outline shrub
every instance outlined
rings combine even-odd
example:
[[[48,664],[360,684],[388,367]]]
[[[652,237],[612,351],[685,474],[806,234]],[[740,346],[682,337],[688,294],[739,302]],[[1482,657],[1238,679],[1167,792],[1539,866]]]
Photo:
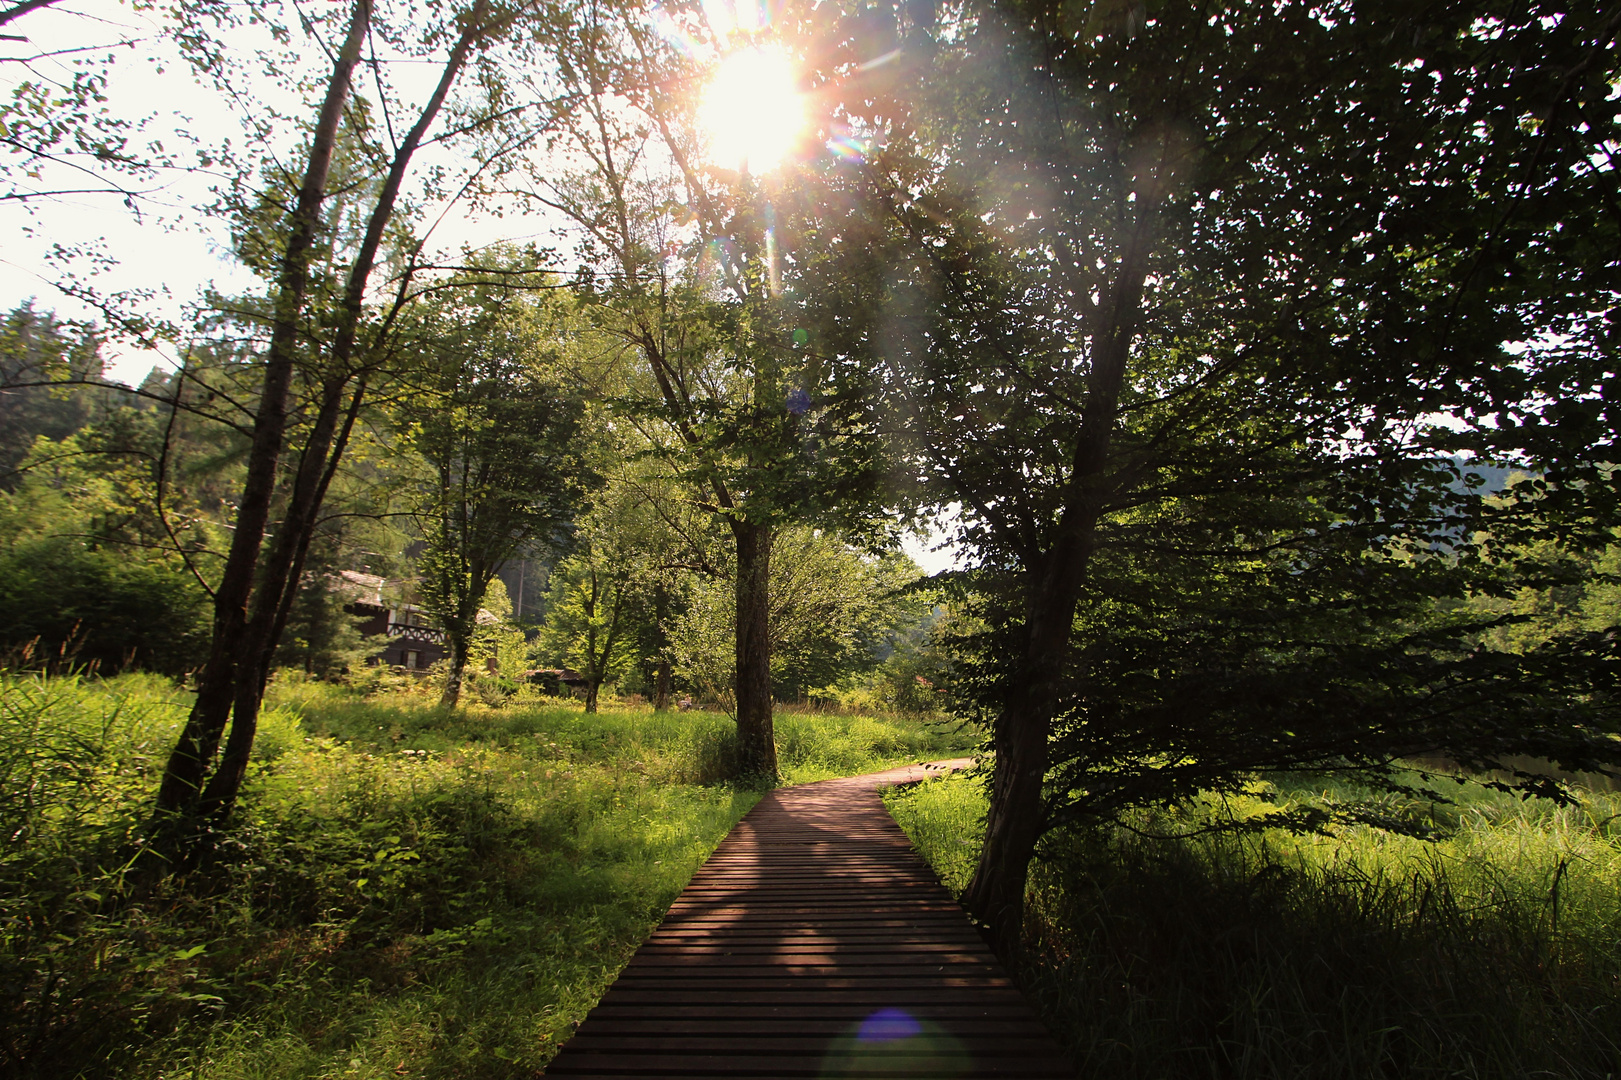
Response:
[[[132,667],[174,674],[185,672],[206,649],[209,631],[207,597],[195,580],[179,568],[130,557],[127,553],[87,548],[75,539],[49,538],[16,545],[0,552],[0,645],[15,652],[35,642],[34,661],[65,656],[72,662],[110,673]]]

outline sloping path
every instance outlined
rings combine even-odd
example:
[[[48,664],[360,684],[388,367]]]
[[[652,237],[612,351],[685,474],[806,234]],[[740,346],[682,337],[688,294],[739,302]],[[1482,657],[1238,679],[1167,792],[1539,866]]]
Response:
[[[546,1070],[548,1077],[711,1077],[732,1080],[802,1077],[1074,1077],[1059,1048],[970,925],[965,914],[916,854],[879,799],[878,789],[967,764],[953,761],[783,789],[768,794],[743,818],[694,877],[657,929]]]

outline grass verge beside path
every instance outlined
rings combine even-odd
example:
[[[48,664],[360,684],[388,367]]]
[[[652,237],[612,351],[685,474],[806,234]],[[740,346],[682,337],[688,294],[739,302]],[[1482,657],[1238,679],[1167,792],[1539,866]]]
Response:
[[[1119,1078],[1306,1078],[1521,1077],[1605,1078],[1621,1072],[1621,796],[1595,793],[1583,808],[1563,810],[1478,791],[1439,813],[1454,828],[1451,837],[1434,844],[1358,827],[1331,838],[1269,833],[1174,842],[1145,840],[1121,829],[1105,836],[1051,836],[1032,875],[1026,959],[1016,976],[1075,1057],[1080,1075]],[[978,855],[985,801],[977,781],[958,777],[889,792],[885,799],[900,824],[954,893],[965,887]],[[1134,819],[1143,831],[1174,832],[1204,811],[1192,808]],[[1334,787],[1303,776],[1300,794]],[[1336,788],[1336,798],[1373,794]]]
[[[297,683],[277,688],[268,704],[244,801],[204,869],[137,899],[128,895],[119,864],[149,807],[158,772],[190,702],[161,680],[133,676],[103,681],[4,677],[0,690],[0,1074],[23,1077],[130,1076],[172,1078],[531,1077],[596,1000],[712,848],[759,796],[718,783],[730,754],[729,721],[716,715],[616,712],[585,718],[576,705],[445,711],[404,702],[369,701],[326,687]],[[790,717],[778,727],[786,773],[797,780],[867,771],[953,749],[961,741],[911,725],[855,718]]]

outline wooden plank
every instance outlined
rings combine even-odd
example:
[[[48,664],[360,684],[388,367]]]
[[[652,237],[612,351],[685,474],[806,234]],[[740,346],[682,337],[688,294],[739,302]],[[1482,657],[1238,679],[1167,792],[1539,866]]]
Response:
[[[635,1021],[647,1016],[695,1027],[727,1027],[734,1024],[753,1025],[759,1032],[796,1032],[801,1019],[843,1024],[850,1020],[865,1020],[871,1012],[857,1003],[832,1001],[812,1011],[796,1011],[792,1006],[757,1002],[734,1002],[731,1006],[719,1007],[684,1001],[669,1001],[653,1006],[621,1006],[605,997],[578,1029],[584,1031],[599,1022]],[[963,999],[943,996],[910,1010],[917,1019],[931,1023],[954,1023],[977,1019],[999,1025],[1014,1023],[1042,1026],[1020,994]]]
[[[569,1048],[579,1051],[694,1051],[715,1052],[715,1036],[713,1032],[672,1031],[647,1035],[627,1035],[623,1033],[601,1033],[586,1035],[583,1031],[569,1041]],[[725,1049],[734,1054],[752,1054],[761,1051],[786,1052],[819,1052],[827,1046],[827,1033],[813,1036],[798,1030],[782,1035],[765,1035],[743,1028],[732,1032]],[[971,1033],[953,1031],[956,1041],[969,1048],[986,1049],[1024,1056],[1039,1056],[1039,1049],[1034,1049],[1019,1038],[1010,1038],[999,1031],[975,1031]],[[1037,1027],[1023,1032],[1023,1036],[1034,1035],[1042,1028]]]
[[[850,1053],[848,1062],[825,1063],[821,1055],[791,1054],[732,1055],[712,1054],[628,1053],[578,1054],[572,1075],[591,1075],[595,1073],[719,1077],[737,1075],[771,1075],[780,1077],[846,1075],[852,1065],[865,1075],[880,1074],[920,1077],[991,1076],[1018,1076],[1043,1079],[1062,1074],[1066,1064],[1062,1057],[1029,1058],[1000,1055],[975,1055],[958,1047],[924,1054],[900,1049],[861,1050]]]
[[[636,957],[626,969],[626,974],[700,976],[706,970],[721,970],[741,974],[761,974],[788,968],[807,970],[830,968],[859,971],[862,975],[882,973],[878,969],[909,971],[949,968],[954,973],[973,971],[996,972],[995,967],[978,958],[951,951],[917,953],[897,950],[885,953],[873,949],[853,954],[835,950],[786,950],[776,953],[693,950],[676,953],[660,952]]]
[[[876,796],[880,784],[917,779],[924,771],[916,768],[771,792],[724,840],[545,1073],[559,1077],[711,1077],[729,1080],[831,1076],[880,1080],[923,1077],[1002,1077],[1035,1080],[1074,1076],[1070,1064],[957,906],[913,851]]]

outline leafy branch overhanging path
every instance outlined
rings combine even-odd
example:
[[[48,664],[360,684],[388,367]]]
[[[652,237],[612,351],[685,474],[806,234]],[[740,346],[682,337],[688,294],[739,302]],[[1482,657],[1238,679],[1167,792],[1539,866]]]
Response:
[[[1074,1077],[1073,1068],[956,903],[914,851],[877,796],[880,786],[915,781],[967,763],[953,761],[777,790],[767,795],[738,823],[677,899],[664,920],[546,1070],[549,1077],[712,1077],[733,1080],[800,1077]]]

